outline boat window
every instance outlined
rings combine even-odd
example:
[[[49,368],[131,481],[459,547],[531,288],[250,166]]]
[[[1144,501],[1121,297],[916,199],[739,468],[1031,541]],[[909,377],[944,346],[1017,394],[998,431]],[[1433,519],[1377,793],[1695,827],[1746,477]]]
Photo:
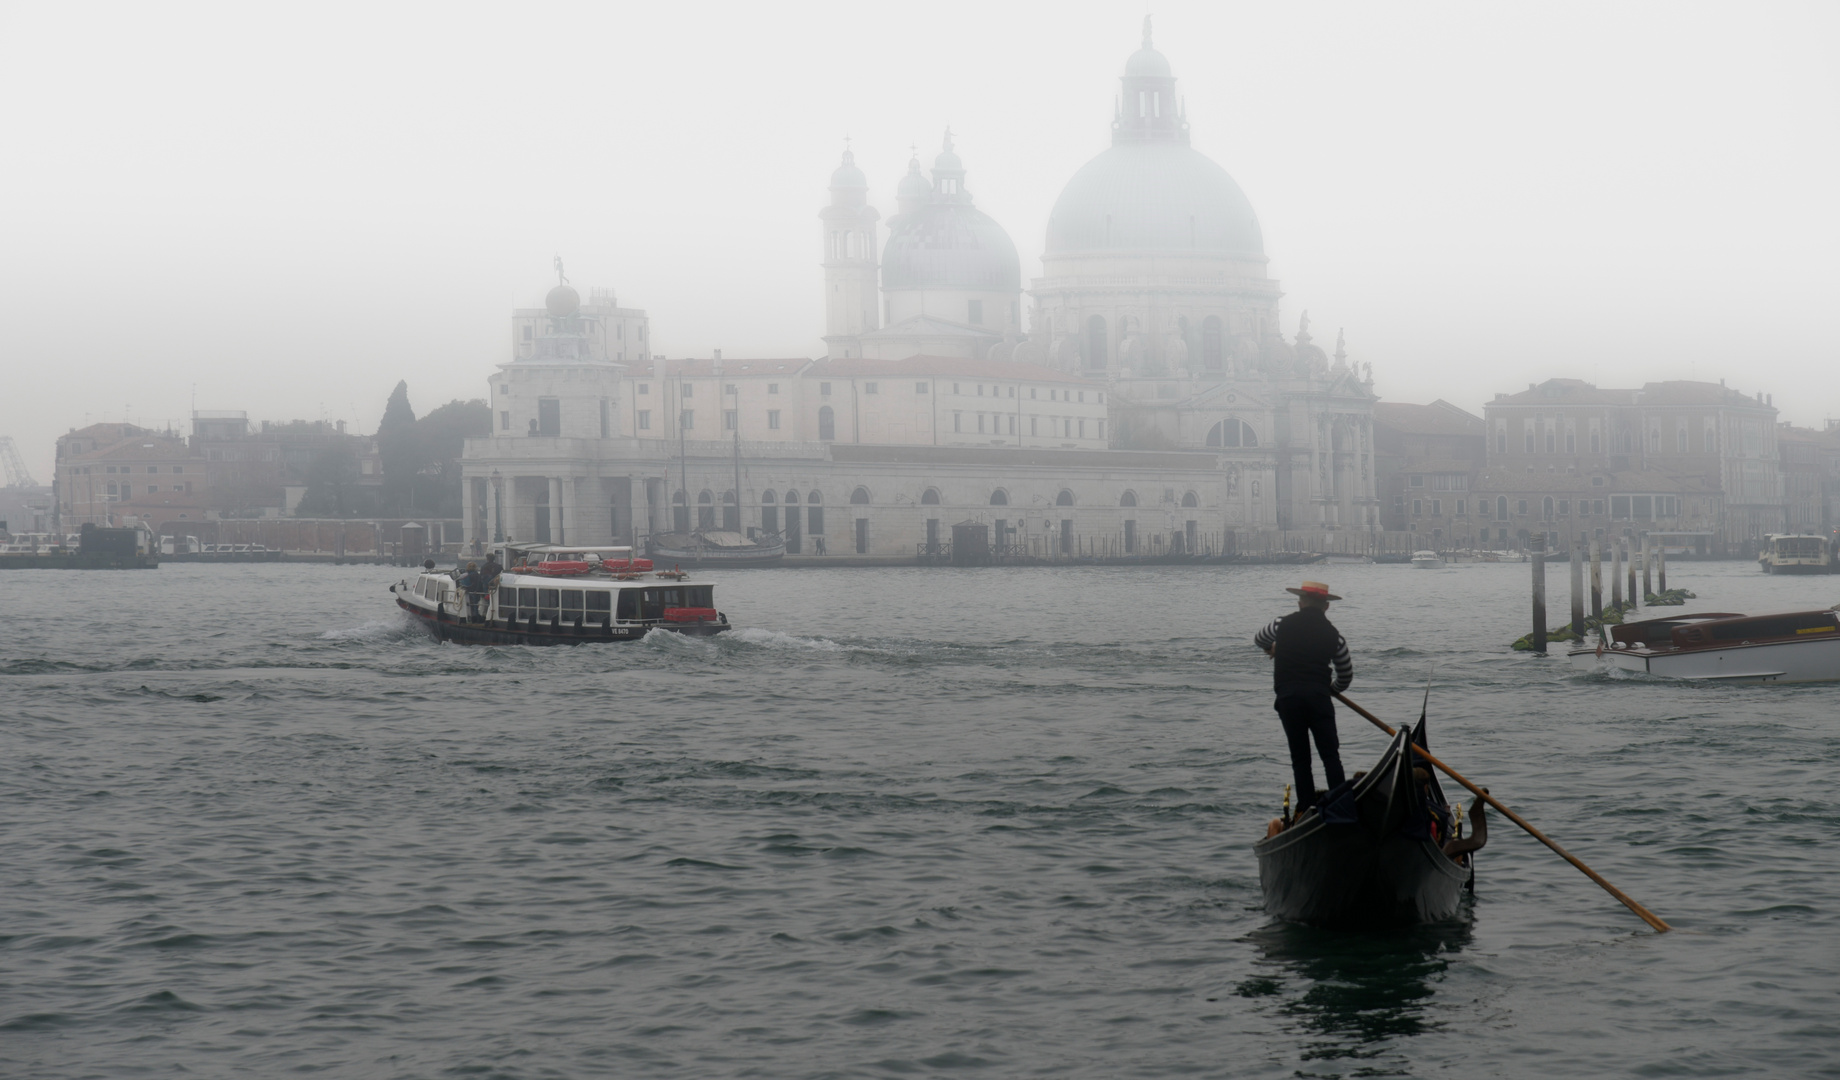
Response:
[[[605,622],[611,609],[612,592],[603,590],[588,591],[584,596],[586,613],[589,618]]]
[[[537,593],[537,609],[539,618],[545,620],[554,618],[557,613],[559,601],[559,589],[538,588]]]
[[[562,617],[566,620],[576,620],[582,618],[583,602],[583,591],[578,589],[561,590],[561,602],[560,606]]]
[[[1833,614],[1825,612],[1813,612],[1795,615],[1734,621],[1710,626],[1710,635],[1717,640],[1753,640],[1782,637],[1794,637],[1833,632],[1836,626]]]
[[[624,589],[619,591],[616,617],[621,620],[637,620],[640,616],[640,608],[639,603],[641,590],[633,589]]]
[[[517,589],[512,587],[501,587],[498,591],[498,598],[499,614],[501,618],[515,618],[517,606]]]
[[[700,586],[685,588],[687,602],[685,606],[706,608],[714,606],[713,597],[713,586]]]
[[[518,615],[520,619],[528,620],[536,614],[537,606],[537,589],[533,587],[519,587],[518,592]]]

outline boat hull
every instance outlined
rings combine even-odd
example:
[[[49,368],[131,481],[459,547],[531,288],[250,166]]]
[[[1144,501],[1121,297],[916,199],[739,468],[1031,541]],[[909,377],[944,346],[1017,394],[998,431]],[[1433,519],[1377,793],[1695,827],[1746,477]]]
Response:
[[[1468,873],[1429,841],[1397,833],[1378,840],[1357,825],[1329,825],[1319,818],[1294,826],[1257,849],[1266,910],[1283,919],[1323,926],[1358,927],[1404,926],[1445,920],[1457,912]]]
[[[1583,670],[1598,670],[1607,667],[1631,672],[1692,680],[1791,683],[1840,681],[1840,637],[1829,637],[1801,641],[1773,642],[1671,652],[1655,652],[1647,650],[1605,649],[1600,656],[1595,649],[1572,650],[1567,656],[1574,666]]]
[[[649,630],[657,629],[692,636],[712,636],[732,629],[729,623],[655,624],[590,628],[567,626],[515,628],[503,623],[478,623],[453,619],[442,613],[427,610],[398,597],[397,604],[439,640],[467,644],[494,645],[573,645],[640,640]]]

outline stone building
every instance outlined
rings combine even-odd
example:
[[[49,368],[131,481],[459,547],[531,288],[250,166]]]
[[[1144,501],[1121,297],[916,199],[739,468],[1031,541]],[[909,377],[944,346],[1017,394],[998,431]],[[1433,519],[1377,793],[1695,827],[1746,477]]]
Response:
[[[1262,234],[1249,200],[1224,170],[1190,146],[1188,123],[1168,61],[1151,44],[1147,20],[1142,47],[1127,60],[1110,146],[1071,179],[1051,212],[1041,276],[1024,302],[1017,249],[1004,229],[976,206],[949,131],[928,175],[916,155],[895,189],[896,211],[884,223],[850,151],[832,174],[821,219],[825,359],[671,360],[611,348],[564,280],[539,312],[514,313],[513,355],[493,377],[494,435],[469,441],[462,466],[469,542],[506,537],[604,542],[686,525],[781,531],[801,521],[801,544],[835,536],[812,529],[811,507],[851,506],[847,549],[910,555],[955,514],[987,518],[1001,543],[1080,549],[1087,539],[1140,550],[1226,546],[1230,536],[1287,529],[1379,531],[1371,372],[1350,364],[1339,334],[1333,356],[1313,342],[1306,313],[1291,341],[1279,333],[1279,285],[1267,276]],[[646,339],[643,311],[623,314],[628,343]],[[804,512],[794,520],[784,512],[793,494]]]
[[[1580,380],[1552,379],[1514,395],[1500,394],[1485,406],[1489,469],[1483,484],[1497,512],[1505,503],[1513,513],[1507,522],[1496,513],[1491,525],[1498,535],[1551,534],[1607,529],[1632,534],[1655,529],[1710,532],[1716,549],[1726,552],[1746,551],[1768,533],[1781,529],[1783,496],[1774,407],[1764,395],[1749,396],[1720,384],[1688,381],[1651,382],[1636,390],[1605,390]],[[1580,520],[1579,506],[1605,506],[1603,521]],[[1516,511],[1525,502],[1531,513]]]
[[[1375,441],[1379,496],[1383,509],[1384,528],[1419,535],[1432,549],[1496,547],[1492,532],[1486,539],[1478,531],[1477,510],[1469,489],[1487,463],[1483,420],[1441,399],[1427,405],[1381,402],[1374,404]]]
[[[75,532],[81,525],[120,526],[127,518],[203,519],[210,492],[205,458],[173,432],[156,431],[125,423],[102,423],[71,431],[57,439],[54,486],[56,517],[54,531]]]

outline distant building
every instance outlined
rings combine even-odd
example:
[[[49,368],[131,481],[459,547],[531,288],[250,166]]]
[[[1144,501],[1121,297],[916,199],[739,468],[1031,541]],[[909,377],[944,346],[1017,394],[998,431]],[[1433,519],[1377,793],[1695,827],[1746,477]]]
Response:
[[[1835,499],[1840,496],[1840,425],[1831,424],[1824,430],[1798,428],[1784,422],[1778,426],[1777,437],[1784,494],[1783,532],[1831,535],[1840,524]]]
[[[1719,384],[1685,381],[1646,383],[1640,390],[1602,389],[1577,379],[1551,379],[1516,394],[1498,394],[1484,409],[1488,443],[1488,469],[1478,491],[1490,497],[1493,535],[1514,538],[1544,534],[1552,544],[1578,533],[1638,535],[1650,530],[1709,531],[1720,550],[1742,551],[1782,526],[1784,503],[1775,409],[1761,393],[1753,398]]]
[[[1494,547],[1498,544],[1492,532],[1485,537],[1478,531],[1480,516],[1470,489],[1487,462],[1483,420],[1441,399],[1428,405],[1382,402],[1374,403],[1375,449],[1383,528],[1422,535],[1435,550],[1450,547]]]
[[[154,518],[203,519],[210,491],[206,461],[173,432],[160,432],[125,423],[103,423],[69,431],[56,443],[56,530],[74,533],[81,525],[119,526],[128,518]]]

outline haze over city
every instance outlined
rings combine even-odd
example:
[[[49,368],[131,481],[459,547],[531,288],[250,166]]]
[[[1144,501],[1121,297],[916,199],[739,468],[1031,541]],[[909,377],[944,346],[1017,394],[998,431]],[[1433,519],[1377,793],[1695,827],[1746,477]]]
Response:
[[[578,286],[606,286],[651,317],[654,351],[671,356],[822,356],[818,210],[846,136],[885,214],[911,150],[930,160],[949,124],[979,206],[1008,229],[1022,255],[1024,284],[1037,275],[1048,210],[1067,177],[1107,143],[1118,69],[1148,12],[1179,79],[1195,144],[1236,178],[1259,215],[1289,334],[1307,309],[1319,339],[1346,330],[1350,360],[1371,364],[1383,400],[1447,399],[1474,412],[1493,394],[1559,375],[1624,387],[1666,377],[1717,380],[1772,395],[1782,419],[1811,427],[1840,412],[1832,329],[1840,214],[1831,195],[1840,95],[1830,50],[1840,18],[1828,5],[1547,5],[1525,11],[1442,5],[945,5],[918,11],[852,5],[499,9],[12,6],[0,11],[0,136],[10,150],[0,184],[0,328],[11,379],[0,425],[44,481],[57,434],[102,419],[182,429],[192,409],[244,409],[254,418],[341,419],[374,431],[390,388],[404,378],[418,410],[482,394],[492,366],[507,359],[507,311],[540,301],[559,253]]]

